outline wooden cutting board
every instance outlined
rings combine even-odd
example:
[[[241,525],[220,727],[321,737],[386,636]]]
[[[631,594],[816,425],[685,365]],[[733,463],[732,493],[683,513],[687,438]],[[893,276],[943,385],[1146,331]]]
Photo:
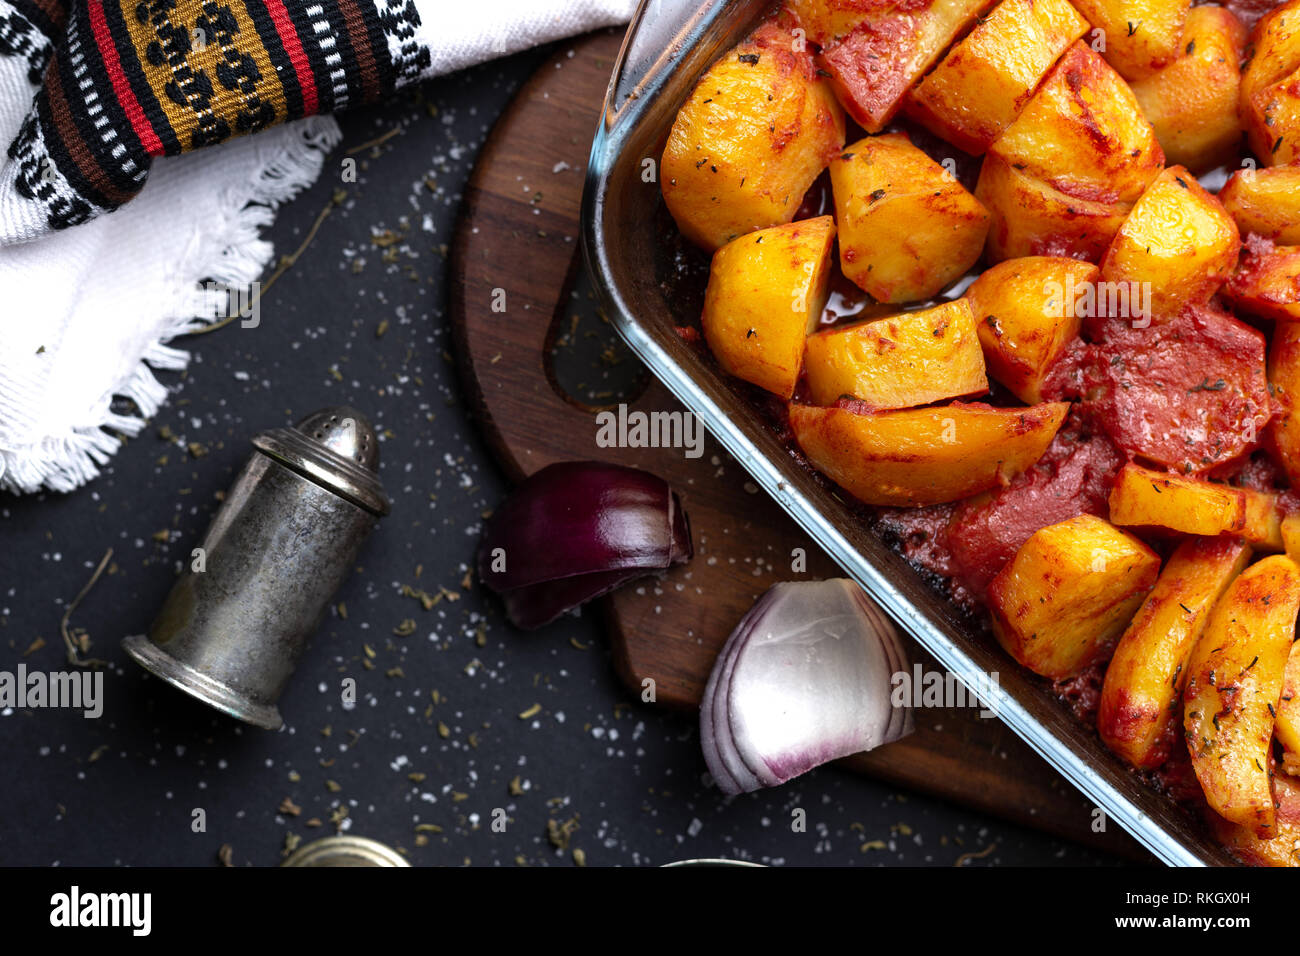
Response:
[[[838,569],[709,436],[703,456],[689,459],[681,449],[599,448],[594,408],[563,393],[547,354],[572,321],[574,286],[581,266],[579,215],[586,161],[622,34],[602,31],[561,47],[530,79],[498,121],[480,156],[465,194],[451,261],[451,308],[458,359],[471,411],[501,466],[513,482],[557,461],[597,459],[641,467],[667,479],[679,493],[691,520],[695,559],[665,576],[623,588],[602,602],[618,672],[638,696],[652,679],[658,706],[696,709],[716,654],[741,616],[769,586],[782,580],[838,576]],[[1092,806],[1003,724],[969,709],[917,708],[917,732],[901,741],[843,761],[847,766],[886,781],[1136,858],[1151,858],[1116,826],[1094,834]],[[630,410],[680,410],[680,406],[659,382],[651,379]],[[909,638],[913,659],[934,670],[938,666]],[[791,571],[795,548],[808,555],[804,575]]]

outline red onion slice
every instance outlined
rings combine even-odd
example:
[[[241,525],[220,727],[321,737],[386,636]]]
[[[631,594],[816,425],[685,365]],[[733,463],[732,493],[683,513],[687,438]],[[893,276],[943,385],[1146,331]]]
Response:
[[[785,582],[767,591],[739,624],[716,662],[705,696],[712,695],[708,724],[701,718],[706,763],[723,792],[743,792],[778,785],[821,764],[895,740],[912,731],[911,711],[891,705],[892,674],[906,668],[906,654],[897,630],[852,580],[837,579],[819,582]]]
[[[718,658],[707,685],[701,707],[701,741],[706,750],[706,761],[715,780],[724,793],[733,794],[755,790],[766,785],[745,762],[735,745],[725,705],[735,658],[741,642],[728,640]],[[715,759],[710,760],[708,751],[711,747]],[[752,607],[746,618],[755,611]]]
[[[891,718],[885,733],[886,738],[895,739],[912,732],[914,728],[914,716],[910,707],[895,707],[891,708]],[[893,675],[909,672],[911,665],[901,640],[883,643],[890,659],[891,687],[891,701],[893,688]],[[871,619],[875,628],[893,630],[893,625],[880,607],[858,587],[856,595],[867,617]]]
[[[693,554],[689,522],[676,494],[664,480],[641,470],[597,462],[567,462],[550,465],[527,478],[488,520],[477,558],[480,579],[504,598],[509,619],[523,629],[543,626],[568,611],[633,579],[688,561]]]
[[[744,789],[730,770],[729,762],[722,754],[721,736],[715,723],[715,709],[714,702],[717,695],[717,688],[726,683],[721,678],[721,668],[715,668],[711,675],[701,702],[700,724],[701,728],[701,743],[706,763],[715,782],[726,793],[740,793]]]

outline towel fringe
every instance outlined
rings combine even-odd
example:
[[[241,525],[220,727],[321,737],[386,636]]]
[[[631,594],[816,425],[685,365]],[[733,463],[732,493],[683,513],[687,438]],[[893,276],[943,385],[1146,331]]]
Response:
[[[122,444],[107,428],[127,436],[137,435],[168,399],[170,390],[154,377],[152,369],[176,371],[186,368],[190,353],[164,343],[213,322],[213,316],[203,314],[201,283],[212,282],[231,289],[248,289],[262,274],[273,253],[272,243],[261,238],[261,230],[272,223],[277,208],[317,181],[327,153],[341,140],[341,130],[328,114],[297,121],[298,133],[275,151],[252,181],[225,191],[220,200],[226,226],[219,232],[200,235],[187,249],[166,309],[172,321],[159,337],[148,346],[128,377],[113,388],[111,393],[129,399],[137,409],[135,414],[114,413],[108,399],[89,413],[93,423],[77,425],[23,448],[0,448],[0,489],[24,494],[44,489],[66,493],[93,479]]]

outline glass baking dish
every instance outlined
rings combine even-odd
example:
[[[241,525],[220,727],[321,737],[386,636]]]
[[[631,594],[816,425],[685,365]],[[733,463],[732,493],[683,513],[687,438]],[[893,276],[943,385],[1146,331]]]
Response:
[[[769,426],[676,331],[699,317],[682,313],[693,305],[663,280],[666,245],[654,234],[661,203],[657,166],[672,120],[698,78],[720,54],[738,42],[772,7],[770,0],[643,0],[635,14],[613,72],[587,170],[583,208],[584,254],[611,321],[632,350],[779,504],[908,632],[958,678],[997,672],[998,682],[978,687],[992,710],[1107,815],[1169,865],[1236,865],[1236,861],[1179,807],[1135,776],[1036,677],[1024,671],[990,639],[979,634],[898,555],[867,529],[844,501],[793,458]]]

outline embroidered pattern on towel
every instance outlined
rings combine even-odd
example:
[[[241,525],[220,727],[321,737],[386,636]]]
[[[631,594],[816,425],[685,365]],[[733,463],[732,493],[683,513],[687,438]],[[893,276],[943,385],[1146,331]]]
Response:
[[[28,0],[0,1],[0,56],[21,56],[28,64],[28,78],[33,85],[40,83],[52,49],[52,38],[62,31],[66,17],[65,5],[53,0],[42,6]]]
[[[50,57],[33,108],[7,152],[12,165],[2,178],[27,205],[20,210],[0,209],[0,218],[11,241],[73,226],[121,206],[141,190],[152,157],[188,152],[293,119],[384,99],[398,87],[417,79],[430,65],[430,51],[419,38],[420,17],[412,0],[88,0],[65,15],[55,0],[11,0],[21,20],[0,17],[0,50],[6,42],[18,50],[35,47],[28,10],[43,12],[39,27],[62,34],[51,55],[37,53],[31,63]]]

